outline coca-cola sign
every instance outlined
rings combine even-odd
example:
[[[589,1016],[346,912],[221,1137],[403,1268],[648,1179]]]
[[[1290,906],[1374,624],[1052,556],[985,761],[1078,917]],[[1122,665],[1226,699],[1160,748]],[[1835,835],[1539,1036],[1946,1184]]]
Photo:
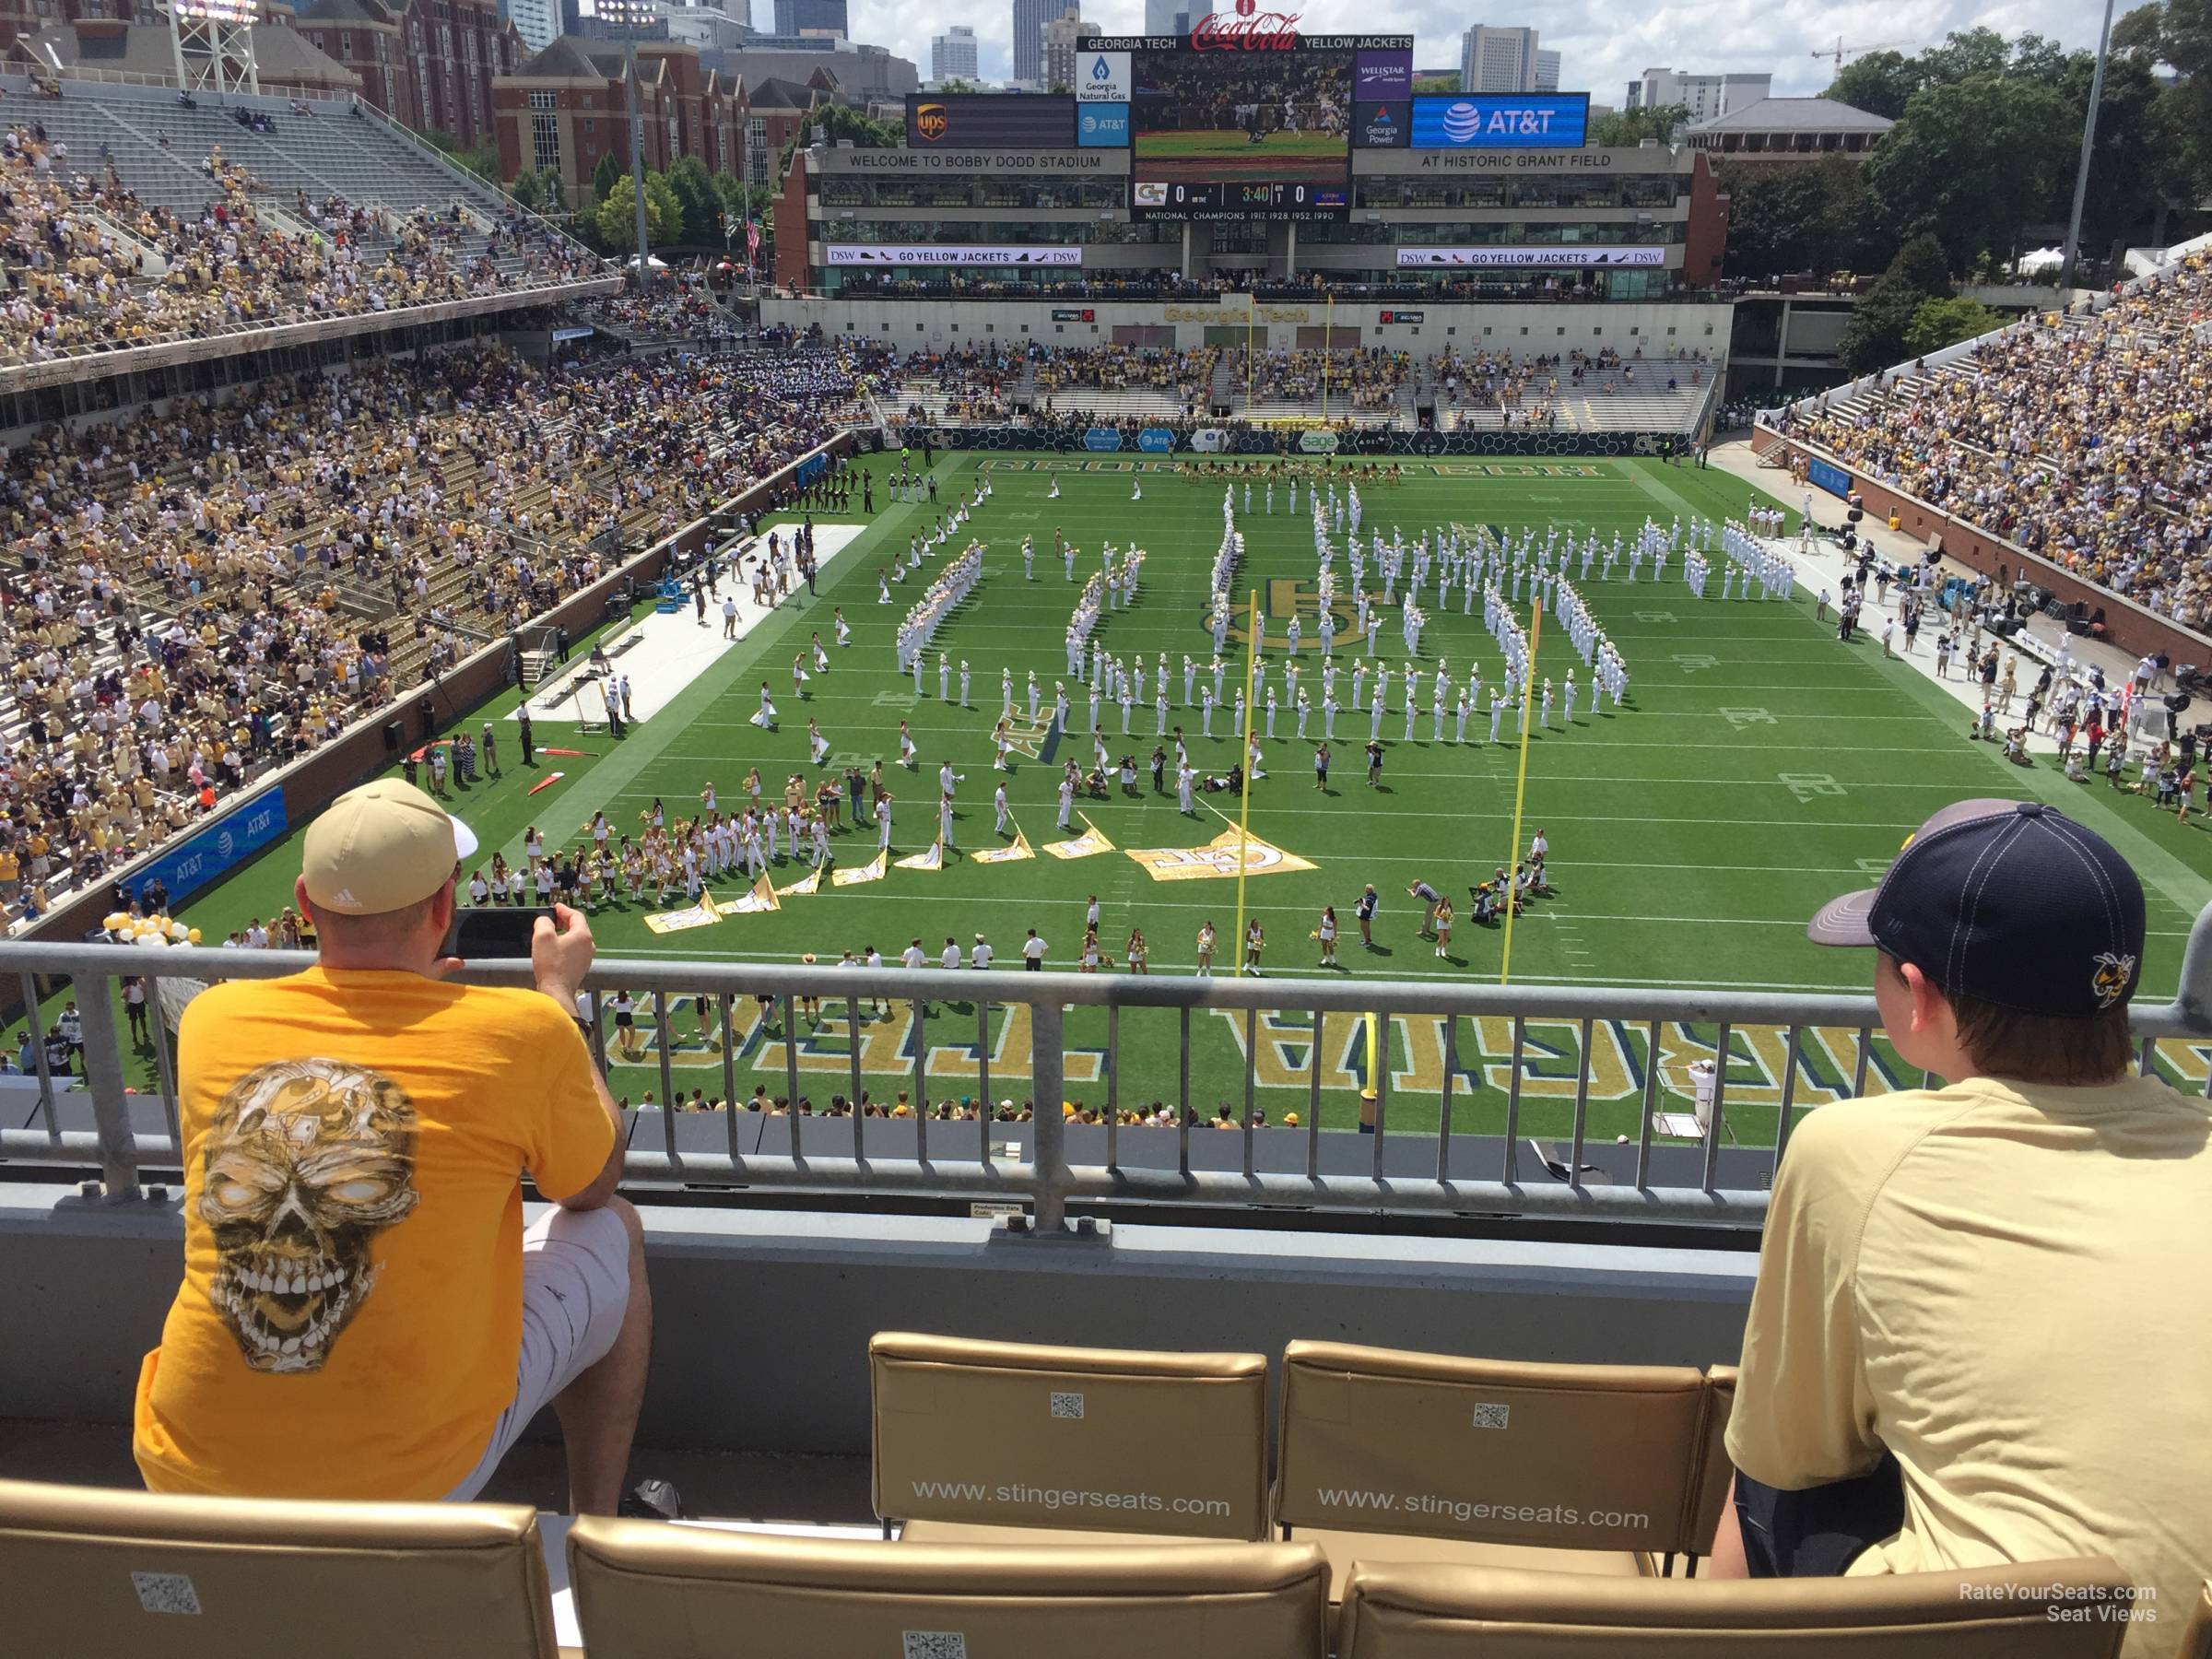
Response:
[[[1190,36],[1190,46],[1193,51],[1294,51],[1298,42],[1296,26],[1302,15],[1257,10],[1253,0],[1242,0],[1238,15],[1212,13],[1198,20]]]

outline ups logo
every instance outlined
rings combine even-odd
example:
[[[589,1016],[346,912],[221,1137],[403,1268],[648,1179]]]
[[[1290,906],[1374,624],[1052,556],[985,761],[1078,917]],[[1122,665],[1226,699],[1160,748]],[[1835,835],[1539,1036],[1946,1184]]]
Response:
[[[941,103],[926,103],[916,106],[916,126],[918,134],[924,139],[934,141],[943,138],[948,131],[949,124],[947,108]]]

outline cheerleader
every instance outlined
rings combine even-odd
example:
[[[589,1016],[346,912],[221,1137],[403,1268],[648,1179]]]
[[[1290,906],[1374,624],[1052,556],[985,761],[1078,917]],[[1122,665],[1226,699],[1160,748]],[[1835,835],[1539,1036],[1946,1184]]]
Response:
[[[1096,928],[1087,929],[1080,951],[1079,971],[1086,973],[1096,973],[1099,970],[1100,952]]]
[[[777,712],[771,699],[769,685],[764,681],[760,684],[759,708],[749,723],[765,730],[773,731],[777,725]]]
[[[814,764],[820,765],[831,747],[819,730],[818,723],[810,718],[807,728],[810,756]]]
[[[478,868],[472,875],[468,883],[469,903],[474,906],[484,907],[489,902],[491,888],[482,869]]]
[[[491,902],[496,905],[505,904],[507,899],[509,870],[502,853],[495,852],[490,868]]]
[[[794,700],[804,701],[807,700],[807,694],[805,688],[810,677],[804,666],[805,652],[794,653],[792,669]]]
[[[1265,932],[1261,921],[1254,916],[1246,928],[1244,966],[1246,971],[1256,976],[1261,973],[1261,962],[1265,943]]]
[[[524,903],[525,877],[522,865],[509,867],[506,877],[506,902],[518,907]]]
[[[917,750],[910,732],[908,721],[902,719],[899,725],[899,763],[909,770],[914,770],[917,764],[916,756]]]
[[[849,647],[852,630],[842,613],[841,606],[833,609],[833,625],[836,641],[839,647]]]
[[[1448,958],[1451,934],[1454,914],[1451,900],[1447,897],[1440,899],[1435,912],[1433,924],[1436,938],[1435,954],[1439,959]]]
[[[829,667],[830,659],[817,630],[811,636],[811,647],[816,673],[826,672]]]
[[[1126,949],[1128,967],[1132,973],[1148,975],[1148,947],[1140,928],[1133,928]]]
[[[994,740],[996,750],[996,758],[994,763],[994,770],[1009,772],[1008,757],[1011,747],[1008,723],[1003,718],[997,724],[994,733]]]
[[[758,766],[749,769],[744,782],[744,788],[749,799],[752,810],[757,816],[760,808],[760,799],[762,792],[762,782]]]
[[[1324,967],[1337,967],[1336,952],[1337,924],[1333,906],[1324,906],[1316,934],[1320,943],[1321,965]]]
[[[534,868],[545,859],[544,839],[538,828],[533,824],[525,830],[524,850],[528,865]]]

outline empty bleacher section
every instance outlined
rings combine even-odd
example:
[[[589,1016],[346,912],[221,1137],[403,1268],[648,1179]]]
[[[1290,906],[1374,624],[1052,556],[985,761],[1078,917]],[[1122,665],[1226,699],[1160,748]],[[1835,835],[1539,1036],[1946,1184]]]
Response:
[[[2212,290],[2212,239],[2184,247],[2173,262],[2085,311],[2033,316],[1964,346],[1780,410],[1768,423],[1786,438],[1815,446],[1864,473],[2192,629],[2212,629],[2212,340],[2204,325]]]
[[[378,117],[353,107],[265,99],[187,108],[161,89],[68,83],[64,97],[12,107],[0,147],[0,181],[6,192],[6,303],[0,307],[0,387],[115,371],[118,350],[219,342],[242,352],[267,343],[262,331],[289,324],[329,324],[453,302],[524,304],[547,295],[613,287],[612,274],[597,257]]]

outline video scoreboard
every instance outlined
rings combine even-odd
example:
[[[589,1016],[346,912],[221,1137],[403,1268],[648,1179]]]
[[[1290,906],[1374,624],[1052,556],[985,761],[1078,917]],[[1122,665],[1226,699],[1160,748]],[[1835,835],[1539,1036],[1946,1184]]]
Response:
[[[1340,220],[1349,216],[1350,155],[1360,110],[1386,102],[1405,109],[1410,100],[1413,41],[1410,36],[1298,35],[1277,13],[1253,17],[1209,16],[1187,37],[1096,38],[1086,42],[1076,91],[1083,143],[1114,142],[1091,134],[1114,135],[1131,148],[1131,210],[1134,219],[1277,218],[1289,220]]]

